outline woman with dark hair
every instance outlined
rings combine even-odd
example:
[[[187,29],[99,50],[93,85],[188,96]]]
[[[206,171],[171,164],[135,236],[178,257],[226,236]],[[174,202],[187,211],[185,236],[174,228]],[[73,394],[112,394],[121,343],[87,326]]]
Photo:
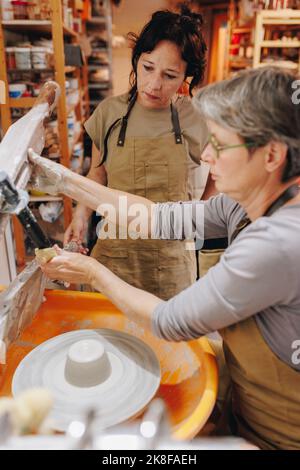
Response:
[[[192,98],[192,90],[202,82],[206,63],[205,56],[206,50],[206,46],[202,36],[202,27],[203,21],[201,15],[191,12],[184,4],[181,8],[181,15],[167,11],[159,11],[153,14],[150,22],[146,24],[139,36],[133,33],[128,33],[128,38],[133,43],[132,60],[132,71],[130,77],[131,89],[129,95],[131,99],[137,91],[137,72],[139,60],[142,54],[153,51],[161,41],[169,41],[178,46],[181,52],[182,59],[186,62],[185,77],[183,78],[191,77],[189,88],[189,93]]]
[[[207,164],[200,165],[200,154],[207,140],[207,131],[203,119],[195,112],[188,97],[184,96],[178,97],[177,91],[188,78],[191,97],[194,88],[200,85],[204,75],[206,46],[202,36],[202,17],[183,6],[180,14],[167,11],[156,11],[138,36],[131,33],[130,38],[133,43],[131,83],[130,91],[120,96],[110,97],[102,101],[84,125],[93,142],[92,163],[89,178],[108,187],[147,197],[156,202],[187,200],[194,198],[201,199],[209,171]],[[196,280],[196,269],[195,253],[187,250],[183,241],[142,240],[122,239],[120,234],[114,239],[99,239],[107,237],[98,234],[98,240],[92,252],[92,256],[109,268],[123,279],[138,287],[168,299]],[[82,240],[91,211],[83,205],[78,205],[71,224],[65,233],[65,244],[72,239]]]

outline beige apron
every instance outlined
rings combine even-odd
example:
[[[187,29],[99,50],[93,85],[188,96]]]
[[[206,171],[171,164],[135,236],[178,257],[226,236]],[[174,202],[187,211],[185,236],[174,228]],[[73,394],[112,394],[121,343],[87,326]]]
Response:
[[[225,251],[225,249],[212,249],[210,250],[200,250],[198,254],[199,272],[199,276],[200,278],[207,274],[210,268],[214,267],[220,260],[221,257]]]
[[[262,449],[277,449],[300,450],[300,372],[285,363],[275,355],[265,341],[257,325],[255,315],[241,322],[225,328],[220,331],[223,341],[223,347],[227,366],[231,380],[231,397],[229,409],[229,416],[231,408],[235,432],[239,435],[247,439]],[[298,185],[291,185],[267,210],[263,216],[270,216],[298,193]],[[233,239],[251,222],[246,216],[238,225],[231,239]],[[291,344],[291,356],[293,352]]]
[[[223,341],[224,352],[232,383],[231,400],[231,406],[237,434],[247,439],[262,449],[295,449],[300,450],[300,373],[279,359],[272,351],[263,338],[257,326],[255,316],[226,328],[220,331]]]
[[[126,130],[112,133],[109,142],[108,158],[106,164],[108,187],[121,190],[148,198],[154,202],[159,202],[188,200],[187,184],[188,180],[187,165],[189,156],[181,135],[177,113],[172,119],[175,133],[164,137],[152,139],[146,138],[125,138]],[[144,240],[140,239],[136,240],[129,239],[105,240],[98,239],[91,255],[111,270],[122,279],[134,286],[152,293],[165,300],[169,299],[193,283],[196,279],[196,262],[195,251],[186,250],[186,241]],[[121,137],[122,145],[118,145]]]

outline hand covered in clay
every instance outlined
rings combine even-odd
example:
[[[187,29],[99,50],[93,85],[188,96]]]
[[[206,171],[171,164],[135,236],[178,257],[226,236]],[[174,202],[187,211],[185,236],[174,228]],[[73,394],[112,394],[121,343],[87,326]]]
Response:
[[[28,151],[28,156],[29,160],[33,167],[33,170],[30,182],[31,187],[45,192],[52,195],[56,195],[64,192],[65,184],[65,177],[70,170],[59,164],[50,160],[50,159],[42,157],[37,154],[30,148]]]
[[[98,262],[94,259],[78,253],[72,253],[61,249],[56,245],[53,247],[56,251],[57,255],[48,262],[40,266],[42,270],[50,279],[66,281],[72,283],[91,284],[93,280],[93,273],[97,268]]]

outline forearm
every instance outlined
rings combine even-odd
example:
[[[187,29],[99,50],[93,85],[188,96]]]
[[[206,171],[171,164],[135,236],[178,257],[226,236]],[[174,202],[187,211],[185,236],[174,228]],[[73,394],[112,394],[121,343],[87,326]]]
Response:
[[[93,209],[89,206],[85,205],[82,201],[78,202],[77,206],[75,210],[74,217],[82,216],[83,217],[88,221],[91,216],[93,212]],[[86,178],[90,179],[90,180],[102,185],[106,185],[106,178],[93,171],[90,171],[86,176]]]
[[[148,199],[121,191],[115,189],[111,189],[94,181],[90,178],[83,177],[62,166],[36,154],[29,148],[29,160],[35,166],[33,177],[31,182],[34,188],[42,189],[52,195],[63,194],[75,200],[81,205],[99,213],[109,220],[112,224],[127,228],[132,221],[133,223],[129,230],[134,232],[138,231],[140,236],[146,238],[152,235],[152,211],[155,205]]]
[[[141,227],[141,231],[146,232],[141,234],[148,236],[151,234],[152,211],[154,204],[145,198],[121,191],[115,189],[111,189],[92,180],[67,170],[64,177],[64,193],[81,204],[89,208],[110,219],[110,211],[107,209],[112,206],[114,215],[112,222],[114,222],[116,217],[118,224],[127,227],[130,223],[138,214]]]
[[[156,306],[162,302],[162,300],[152,294],[136,288],[126,283],[101,264],[97,263],[94,270],[92,270],[90,281],[93,288],[99,291],[109,298],[129,319],[139,324],[145,328],[151,329],[152,314]]]

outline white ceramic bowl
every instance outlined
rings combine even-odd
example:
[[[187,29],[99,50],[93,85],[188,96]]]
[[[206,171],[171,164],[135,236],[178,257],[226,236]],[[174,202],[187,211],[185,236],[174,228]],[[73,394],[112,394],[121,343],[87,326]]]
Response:
[[[78,387],[92,387],[104,382],[110,377],[111,371],[111,365],[103,344],[99,341],[92,339],[87,339],[76,342],[69,348],[65,368],[65,378],[69,383]]]

